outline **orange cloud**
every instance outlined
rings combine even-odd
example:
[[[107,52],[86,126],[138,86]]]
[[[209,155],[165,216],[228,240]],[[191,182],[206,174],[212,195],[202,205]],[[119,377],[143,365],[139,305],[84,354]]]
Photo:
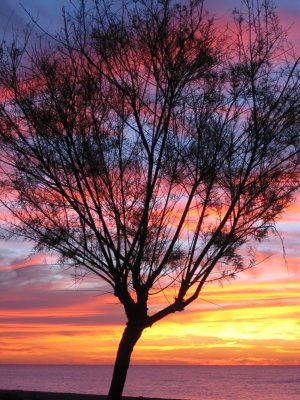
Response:
[[[300,322],[300,307],[299,290],[300,280],[288,278],[284,280],[251,283],[233,282],[222,287],[214,286],[207,288],[198,302],[184,312],[175,314],[146,330],[136,348],[133,357],[133,362],[139,364],[149,363],[178,364],[299,364]],[[0,334],[1,358],[3,363],[53,363],[104,364],[113,362],[117,345],[123,328],[124,319],[121,307],[113,302],[109,295],[96,296],[90,292],[67,290],[58,292],[53,289],[44,295],[49,299],[49,304],[38,304],[24,309],[1,309]],[[55,296],[57,302],[51,305],[51,296]]]
[[[198,301],[181,313],[174,314],[145,331],[133,354],[133,363],[140,364],[151,363],[172,364],[292,364],[299,365],[300,321],[300,250],[298,244],[299,225],[293,223],[299,220],[299,208],[295,204],[281,219],[279,229],[284,230],[286,257],[286,264],[282,252],[280,238],[271,238],[259,246],[258,259],[265,260],[256,267],[241,274],[235,281],[227,282],[223,286],[212,284],[206,286]],[[2,363],[41,363],[111,364],[114,360],[116,350],[125,322],[122,308],[111,294],[103,294],[104,287],[91,277],[75,285],[68,271],[44,264],[45,256],[39,255],[28,258],[30,246],[17,243],[1,243],[0,292],[0,350]],[[166,298],[161,294],[152,299],[152,308],[159,307],[166,302]],[[170,289],[165,296],[174,297],[174,289]]]

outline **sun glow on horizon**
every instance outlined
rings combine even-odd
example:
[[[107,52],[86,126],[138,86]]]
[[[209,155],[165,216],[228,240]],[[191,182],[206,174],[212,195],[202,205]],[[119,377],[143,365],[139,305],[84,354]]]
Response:
[[[132,364],[146,364],[267,365],[300,365],[300,331],[299,327],[300,303],[299,293],[300,277],[290,272],[285,279],[277,278],[272,279],[260,276],[254,280],[243,278],[226,284],[222,287],[216,285],[207,287],[194,305],[159,322],[144,332],[133,353]],[[36,294],[32,299],[28,290],[31,284],[25,284],[9,302],[15,301],[15,306],[7,309],[2,307],[0,323],[1,331],[1,363],[56,364],[112,364],[125,322],[121,307],[115,303],[113,297],[109,295],[98,296],[89,292],[70,290],[57,291],[53,288],[47,291],[45,285],[35,286]],[[43,297],[42,292],[53,300],[53,304],[45,299],[39,302]],[[19,302],[22,295],[25,303]]]
[[[284,237],[286,254],[286,263],[279,237],[265,242],[258,249],[258,259],[262,261],[255,267],[240,274],[236,280],[227,282],[222,287],[218,283],[207,285],[197,302],[182,312],[171,315],[145,331],[135,348],[132,358],[132,364],[243,365],[300,365],[300,266],[300,253],[297,240],[299,233],[299,207],[297,202],[284,216],[280,222],[279,229]],[[58,268],[42,263],[46,256],[40,255],[22,258],[20,254],[20,245],[8,247],[2,242],[1,278],[0,343],[1,363],[50,364],[113,364],[117,347],[125,324],[125,319],[122,308],[112,295],[97,290],[98,281],[92,279],[75,284],[71,276]],[[155,300],[157,308],[167,301],[162,295]],[[174,295],[171,288],[168,296]]]

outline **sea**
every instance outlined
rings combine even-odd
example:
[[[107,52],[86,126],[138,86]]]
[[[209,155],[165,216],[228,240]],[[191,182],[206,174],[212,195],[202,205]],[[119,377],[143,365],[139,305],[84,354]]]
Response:
[[[132,365],[129,370],[124,395],[140,397],[156,397],[164,399],[201,400],[300,400],[300,366],[202,366]],[[12,389],[72,393],[99,394],[107,394],[112,373],[112,366],[50,365],[0,365],[0,389]]]

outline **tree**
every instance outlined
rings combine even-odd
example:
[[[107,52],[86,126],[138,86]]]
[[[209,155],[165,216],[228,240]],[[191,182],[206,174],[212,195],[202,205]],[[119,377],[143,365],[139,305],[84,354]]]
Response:
[[[2,45],[0,68],[1,99],[0,114],[2,185],[2,201],[14,217],[9,231],[35,242],[37,250],[55,250],[63,261],[79,270],[92,272],[108,285],[124,308],[127,322],[118,350],[108,399],[120,400],[132,351],[144,330],[171,313],[181,311],[195,301],[208,281],[229,278],[254,264],[253,241],[265,238],[274,228],[276,219],[290,202],[299,186],[299,114],[300,98],[299,63],[288,46],[271,0],[257,2],[243,0],[241,10],[234,12],[234,22],[229,35],[217,28],[199,0],[176,4],[169,0],[141,1],[128,3],[120,9],[105,2],[85,2],[72,14],[64,13],[65,24],[61,34],[46,40],[34,49],[14,43],[10,47]],[[151,298],[173,286],[177,293],[159,310],[151,308]]]

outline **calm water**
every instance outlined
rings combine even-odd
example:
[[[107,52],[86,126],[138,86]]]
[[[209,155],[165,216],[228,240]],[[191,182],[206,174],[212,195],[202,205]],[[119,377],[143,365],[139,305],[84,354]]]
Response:
[[[124,394],[131,396],[136,396],[185,399],[192,400],[300,400],[300,366],[188,366],[131,366]],[[22,365],[0,365],[0,389],[9,389],[38,390],[45,391],[102,394],[107,393],[112,372],[112,367],[108,366],[44,366]]]

